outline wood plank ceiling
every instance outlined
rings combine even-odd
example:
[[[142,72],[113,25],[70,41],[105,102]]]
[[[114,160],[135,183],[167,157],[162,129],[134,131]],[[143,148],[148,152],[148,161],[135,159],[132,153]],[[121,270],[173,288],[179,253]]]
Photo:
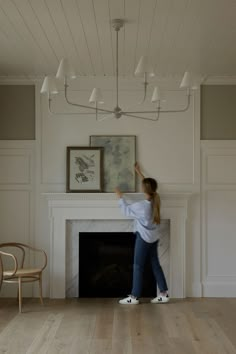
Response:
[[[205,75],[236,75],[236,0],[230,0],[0,0],[0,76],[41,76],[47,73],[54,74],[61,57],[69,57],[79,74],[87,76],[109,76],[114,74],[115,38],[109,22],[114,18],[123,18],[127,21],[124,29],[121,30],[120,41],[120,68],[122,75],[127,76],[133,75],[134,69],[140,56],[147,54],[158,75],[180,75],[187,69]]]

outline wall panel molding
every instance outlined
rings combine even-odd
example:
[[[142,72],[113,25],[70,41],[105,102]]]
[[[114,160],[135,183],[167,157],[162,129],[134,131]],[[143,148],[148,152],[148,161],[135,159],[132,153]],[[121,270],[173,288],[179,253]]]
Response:
[[[10,149],[0,149],[0,162],[1,168],[0,181],[0,185],[6,184],[9,185],[14,185],[16,184],[27,185],[31,183],[31,162],[32,156],[31,152],[25,151],[19,151],[14,149],[8,150]]]

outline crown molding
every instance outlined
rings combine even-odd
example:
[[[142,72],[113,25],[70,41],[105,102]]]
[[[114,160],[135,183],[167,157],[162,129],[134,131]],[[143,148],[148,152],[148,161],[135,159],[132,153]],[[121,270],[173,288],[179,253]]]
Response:
[[[204,82],[203,85],[236,85],[236,76],[208,76]]]
[[[211,76],[195,75],[195,80],[197,84],[202,85],[236,85],[236,76],[222,76]],[[15,85],[19,84],[32,84],[41,83],[44,77],[40,75],[30,75],[26,76],[0,76],[0,85],[11,84]],[[175,86],[177,87],[181,81],[182,77],[183,76],[175,74],[177,75],[158,75],[153,78],[149,78],[150,85],[158,85],[161,87]],[[87,82],[95,80],[99,80],[101,85],[106,82],[110,82],[110,80],[113,85],[114,76],[80,76],[80,81]],[[120,80],[121,83],[131,83],[136,85],[140,83],[140,79],[133,76],[128,76],[126,77],[121,77]],[[73,82],[77,80],[72,80],[71,84],[73,88]]]
[[[34,84],[38,82],[41,82],[43,78],[42,77],[32,76],[0,76],[0,84],[2,85],[6,84],[5,85],[26,85]]]

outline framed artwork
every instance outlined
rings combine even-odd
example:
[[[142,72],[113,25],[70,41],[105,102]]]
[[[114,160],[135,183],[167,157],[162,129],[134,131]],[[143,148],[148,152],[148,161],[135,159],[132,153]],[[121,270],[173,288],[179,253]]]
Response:
[[[67,147],[67,192],[102,192],[103,186],[103,147],[98,147],[93,148],[91,147]]]
[[[104,192],[114,192],[115,187],[119,187],[123,192],[136,192],[136,178],[134,170],[134,166],[136,159],[136,136],[102,135],[91,135],[90,138],[90,146],[95,147],[104,147]]]

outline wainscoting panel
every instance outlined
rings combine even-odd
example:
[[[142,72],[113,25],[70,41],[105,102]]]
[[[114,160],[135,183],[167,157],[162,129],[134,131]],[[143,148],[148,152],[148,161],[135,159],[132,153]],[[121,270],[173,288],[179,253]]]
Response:
[[[15,184],[30,184],[30,161],[31,157],[28,153],[24,151],[20,152],[16,150],[11,151],[2,149],[0,151],[0,163],[1,169],[0,180],[0,184],[6,184],[10,185]]]
[[[227,149],[226,153],[221,155],[216,154],[218,155],[209,154],[207,157],[207,184],[223,184],[221,185],[235,184],[236,186],[236,150],[231,149]]]

